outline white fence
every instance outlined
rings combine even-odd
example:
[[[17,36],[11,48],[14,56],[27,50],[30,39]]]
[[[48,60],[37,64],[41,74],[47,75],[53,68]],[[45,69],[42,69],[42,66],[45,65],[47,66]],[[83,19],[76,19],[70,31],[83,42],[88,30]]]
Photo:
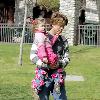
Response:
[[[17,26],[19,25],[8,26],[7,24],[0,24],[0,42],[7,43],[20,43],[21,39],[23,26],[21,25]],[[27,25],[26,26],[24,35],[24,39],[23,43],[32,43],[33,41],[33,37],[34,35],[32,31],[32,25],[29,24]],[[50,28],[50,25],[46,25],[46,30],[47,32]]]
[[[78,30],[79,31],[78,38],[78,44],[87,45],[98,45],[96,46],[100,45],[100,25],[79,25]]]

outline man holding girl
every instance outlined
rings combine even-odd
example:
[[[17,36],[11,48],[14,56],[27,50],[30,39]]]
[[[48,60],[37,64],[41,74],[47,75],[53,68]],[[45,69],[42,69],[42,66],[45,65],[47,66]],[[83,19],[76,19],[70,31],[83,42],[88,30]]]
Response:
[[[69,56],[69,52],[67,39],[63,36],[61,34],[62,30],[63,30],[65,25],[67,25],[68,21],[68,19],[63,15],[57,12],[54,12],[51,18],[51,23],[52,27],[50,31],[47,34],[45,31],[45,26],[44,28],[45,23],[41,22],[42,20],[38,19],[40,20],[37,19],[37,22],[35,19],[35,24],[39,26],[36,28],[35,29],[35,36],[34,41],[32,45],[30,56],[31,61],[37,65],[37,67],[35,71],[36,74],[34,79],[32,81],[32,87],[34,91],[35,97],[37,97],[36,100],[49,100],[50,91],[54,98],[54,100],[67,100],[67,99],[64,82],[64,68],[66,67],[70,60]]]

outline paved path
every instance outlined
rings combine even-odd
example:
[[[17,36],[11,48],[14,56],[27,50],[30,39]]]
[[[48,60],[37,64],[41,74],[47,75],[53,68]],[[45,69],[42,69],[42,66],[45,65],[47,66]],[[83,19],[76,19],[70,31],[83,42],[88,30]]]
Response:
[[[66,76],[65,80],[68,81],[84,81],[84,77],[83,76],[71,75],[66,75]]]

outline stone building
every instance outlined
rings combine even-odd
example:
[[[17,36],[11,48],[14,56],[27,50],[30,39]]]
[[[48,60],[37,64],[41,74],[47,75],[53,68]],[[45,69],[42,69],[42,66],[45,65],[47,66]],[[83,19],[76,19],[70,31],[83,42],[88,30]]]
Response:
[[[65,27],[65,31],[64,33],[67,38],[69,38],[69,44],[72,45],[73,45],[73,43],[77,42],[77,38],[76,38],[78,31],[78,25],[80,24],[79,22],[79,18],[82,12],[83,9],[85,12],[85,23],[86,23],[90,24],[88,23],[95,24],[100,24],[100,0],[60,0],[60,6],[59,10],[68,17],[69,22],[66,28]]]
[[[70,45],[73,45],[77,40],[76,35],[77,37],[78,29],[78,25],[81,24],[87,23],[100,24],[100,0],[59,0],[60,5],[59,10],[61,12],[68,17],[68,24],[65,28],[63,32],[63,34],[67,37],[69,41],[68,41]],[[10,20],[16,23],[17,24],[21,24],[23,23],[24,13],[24,1],[26,0],[0,0],[0,20],[2,19],[1,16],[4,16],[3,19],[6,19],[2,22],[6,22]],[[38,0],[33,0],[34,2],[29,3],[27,18],[29,16],[32,16],[32,10],[35,4],[35,2]],[[6,10],[2,9],[5,8]]]

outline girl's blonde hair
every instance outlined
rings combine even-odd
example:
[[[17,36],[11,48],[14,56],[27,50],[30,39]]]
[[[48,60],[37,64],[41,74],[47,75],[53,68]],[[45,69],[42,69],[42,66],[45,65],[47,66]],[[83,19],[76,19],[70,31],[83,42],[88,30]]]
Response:
[[[32,25],[33,23],[33,29],[32,27],[33,31],[38,28],[40,24],[46,25],[45,24],[45,19],[43,18],[38,18],[34,20],[33,19]]]

